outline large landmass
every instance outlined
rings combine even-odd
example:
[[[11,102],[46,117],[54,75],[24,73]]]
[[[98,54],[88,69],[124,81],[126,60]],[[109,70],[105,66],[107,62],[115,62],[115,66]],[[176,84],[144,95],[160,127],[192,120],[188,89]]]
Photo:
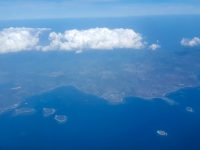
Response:
[[[18,103],[22,102],[27,98],[61,86],[71,86],[75,87],[83,92],[97,96],[112,103],[117,103],[122,102],[124,98],[132,96],[147,99],[161,98],[165,99],[167,94],[178,90],[182,88],[198,86],[200,85],[199,77],[200,73],[200,50],[191,50],[186,49],[179,51],[168,51],[162,50],[158,51],[140,50],[125,50],[103,51],[89,51],[78,54],[71,52],[31,52],[8,54],[0,55],[0,110],[2,111],[9,108],[16,107]]]

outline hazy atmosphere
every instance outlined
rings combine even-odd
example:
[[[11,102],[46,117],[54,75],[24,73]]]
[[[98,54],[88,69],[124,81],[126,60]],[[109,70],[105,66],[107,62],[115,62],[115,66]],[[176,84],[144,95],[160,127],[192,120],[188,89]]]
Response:
[[[200,17],[200,2],[196,0],[53,0],[1,0],[0,5],[0,134],[0,150],[36,150],[52,150],[61,149],[80,150],[84,149],[91,150],[130,150],[134,149],[141,150],[151,149],[158,150],[195,150],[200,149],[199,139],[200,129]]]

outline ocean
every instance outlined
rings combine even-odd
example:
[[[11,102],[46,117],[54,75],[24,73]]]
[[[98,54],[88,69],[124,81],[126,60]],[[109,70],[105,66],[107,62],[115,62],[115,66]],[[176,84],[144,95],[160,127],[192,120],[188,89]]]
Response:
[[[36,109],[35,113],[27,114],[13,115],[13,111],[10,111],[1,115],[0,120],[0,150],[12,150],[16,149],[25,150],[27,149],[32,150],[42,150],[46,149],[50,150],[57,149],[64,150],[68,149],[73,150],[80,150],[84,149],[91,150],[113,149],[118,150],[133,150],[131,149],[144,150],[148,149],[161,150],[177,149],[186,150],[196,150],[200,148],[199,140],[200,130],[200,100],[200,88],[194,88],[184,89],[171,94],[167,97],[169,97],[178,103],[174,105],[171,105],[163,100],[157,99],[150,101],[132,97],[126,98],[125,102],[121,104],[111,104],[97,97],[83,93],[72,87],[61,87],[51,91],[29,98],[18,107],[22,108],[26,107]],[[42,111],[43,108],[55,108],[58,115],[66,115],[68,118],[67,122],[63,124],[58,123],[53,116],[44,117]],[[163,130],[167,132],[167,136],[162,136],[156,133],[157,130]],[[186,107],[191,106],[194,112],[190,112],[186,111]]]
[[[147,100],[135,97],[126,97],[123,103],[117,104],[113,104],[96,96],[84,93],[70,86],[64,86],[30,97],[25,98],[18,108],[31,108],[35,110],[30,113],[28,112],[16,114],[15,110],[8,111],[0,115],[0,150],[99,150],[181,150],[200,150],[200,87],[186,88],[182,89],[167,95],[167,97],[177,102],[173,105],[161,99]],[[191,64],[193,58],[181,57],[186,56],[191,52],[199,51],[199,48],[190,49],[180,45],[181,38],[192,38],[200,35],[200,16],[193,16],[160,16],[138,17],[116,18],[53,19],[39,20],[8,20],[0,21],[0,29],[12,27],[50,28],[56,32],[63,32],[69,29],[86,29],[98,27],[117,28],[131,28],[142,35],[147,44],[155,43],[157,39],[161,47],[158,51],[158,58],[154,64],[161,64],[160,61],[164,57],[164,63],[170,63],[163,54],[159,52],[176,53],[178,58],[187,58],[181,61],[187,63],[186,70],[191,73],[180,74],[180,78],[186,83],[190,83],[190,79],[199,74],[199,70],[192,70],[193,66],[197,66],[199,64]],[[0,90],[8,89],[13,86],[13,80],[16,83],[34,83],[51,84],[53,82],[48,82],[49,78],[44,81],[42,77],[31,81],[32,76],[25,81],[24,75],[37,75],[39,71],[44,73],[40,77],[48,73],[59,71],[63,68],[75,68],[85,61],[76,61],[74,54],[65,55],[67,59],[74,59],[66,66],[64,52],[58,52],[55,59],[50,59],[54,53],[38,55],[34,55],[35,52],[26,52],[23,56],[23,51],[20,55],[10,54],[1,55],[0,60],[1,72],[3,75],[2,84],[0,84]],[[57,111],[52,115],[44,118],[43,108],[53,108]],[[54,119],[55,115],[66,115],[68,120],[64,123],[59,123]],[[22,93],[27,89],[30,93],[38,88],[34,84],[30,84],[30,88],[26,85]],[[166,71],[173,76],[173,69],[163,66],[160,71]],[[47,39],[48,33],[44,33],[42,41],[44,45],[48,43]],[[149,50],[143,51],[141,56],[155,53]],[[6,98],[1,100],[2,104],[8,105],[5,93],[1,94]],[[163,131],[168,134],[163,136],[158,134],[157,131]],[[122,61],[127,59],[127,57],[122,58],[120,53],[118,59]],[[62,77],[54,82],[57,83],[62,83]],[[94,54],[87,56],[87,52],[82,54],[88,58]],[[180,61],[176,61],[175,65],[179,66]],[[183,78],[181,77],[188,74],[189,78]],[[106,52],[102,52],[102,59]],[[134,55],[134,59],[141,58]],[[104,64],[113,66],[109,62]],[[108,56],[113,57],[112,53],[110,53]],[[14,100],[7,99],[13,103]],[[174,80],[178,80],[176,75]],[[174,63],[170,66],[174,67]],[[15,76],[17,71],[18,76]],[[8,77],[6,73],[10,74]]]

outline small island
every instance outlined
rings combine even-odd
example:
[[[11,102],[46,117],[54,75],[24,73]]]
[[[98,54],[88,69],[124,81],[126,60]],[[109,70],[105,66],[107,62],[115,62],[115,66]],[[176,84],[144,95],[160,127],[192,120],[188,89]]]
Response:
[[[162,130],[157,130],[157,134],[161,136],[168,136],[168,133],[166,131]]]
[[[37,111],[33,108],[23,107],[25,108],[17,108],[14,110],[14,114],[12,115],[16,116],[25,115],[30,115],[35,113]]]
[[[54,115],[56,111],[56,109],[52,108],[43,108],[43,115],[44,117],[48,117]]]
[[[55,115],[54,119],[59,123],[63,124],[67,122],[68,119],[66,115]]]
[[[186,111],[188,112],[192,112],[190,113],[194,112],[194,109],[191,107],[186,107]]]

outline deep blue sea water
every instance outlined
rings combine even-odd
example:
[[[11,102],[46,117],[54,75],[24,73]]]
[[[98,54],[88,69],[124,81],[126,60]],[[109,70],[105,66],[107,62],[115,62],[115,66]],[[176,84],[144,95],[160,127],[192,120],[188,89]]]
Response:
[[[6,112],[0,116],[0,150],[93,150],[148,150],[200,150],[200,88],[189,88],[167,95],[178,103],[177,105],[170,105],[165,101],[158,99],[152,101],[148,101],[137,98],[127,98],[123,104],[113,105],[95,96],[85,94],[71,87],[63,87],[29,98],[19,107],[30,107],[36,109],[36,113],[31,115],[13,116],[13,111]],[[181,46],[180,41],[183,37],[190,38],[200,35],[200,16],[154,16],[150,17],[118,18],[81,19],[49,20],[42,20],[0,21],[0,29],[11,27],[27,27],[50,28],[54,31],[61,32],[68,29],[85,29],[97,27],[121,28],[130,28],[142,34],[145,40],[149,43],[156,42],[158,39],[162,50],[169,52],[182,51],[186,49],[189,54],[190,50]],[[66,124],[59,124],[55,121],[53,116],[47,118],[43,117],[42,111],[43,107],[52,107],[56,109],[58,114],[63,114],[68,116],[68,120]],[[155,131],[160,130],[165,130],[169,135],[165,137],[159,136]],[[188,112],[184,109],[188,106],[192,107],[195,111],[192,113]],[[17,64],[12,68],[18,69]],[[43,57],[39,59],[47,60]],[[11,58],[10,62],[14,61]]]
[[[170,105],[166,102],[158,99],[153,101],[148,101],[137,98],[127,98],[123,104],[114,105],[110,104],[103,100],[91,95],[84,94],[72,87],[61,87],[43,94],[29,98],[19,107],[31,107],[37,110],[35,114],[16,116],[12,115],[13,111],[7,112],[0,117],[0,150],[12,150],[16,149],[23,150],[45,150],[43,149],[53,150],[57,149],[64,150],[80,150],[84,149],[91,150],[101,150],[105,149],[116,150],[131,150],[135,149],[140,150],[152,149],[157,150],[172,150],[176,149],[187,150],[196,150],[200,149],[199,137],[200,133],[200,88],[194,88],[177,91],[177,92],[169,95],[169,97],[176,101],[178,105]],[[55,121],[52,116],[45,118],[42,113],[42,107],[52,107],[56,109],[58,114],[64,114],[68,116],[68,121],[64,124],[60,124]],[[156,132],[159,128],[168,132],[168,136],[159,136]],[[188,106],[193,107],[194,111],[193,113],[187,112],[184,108]]]

